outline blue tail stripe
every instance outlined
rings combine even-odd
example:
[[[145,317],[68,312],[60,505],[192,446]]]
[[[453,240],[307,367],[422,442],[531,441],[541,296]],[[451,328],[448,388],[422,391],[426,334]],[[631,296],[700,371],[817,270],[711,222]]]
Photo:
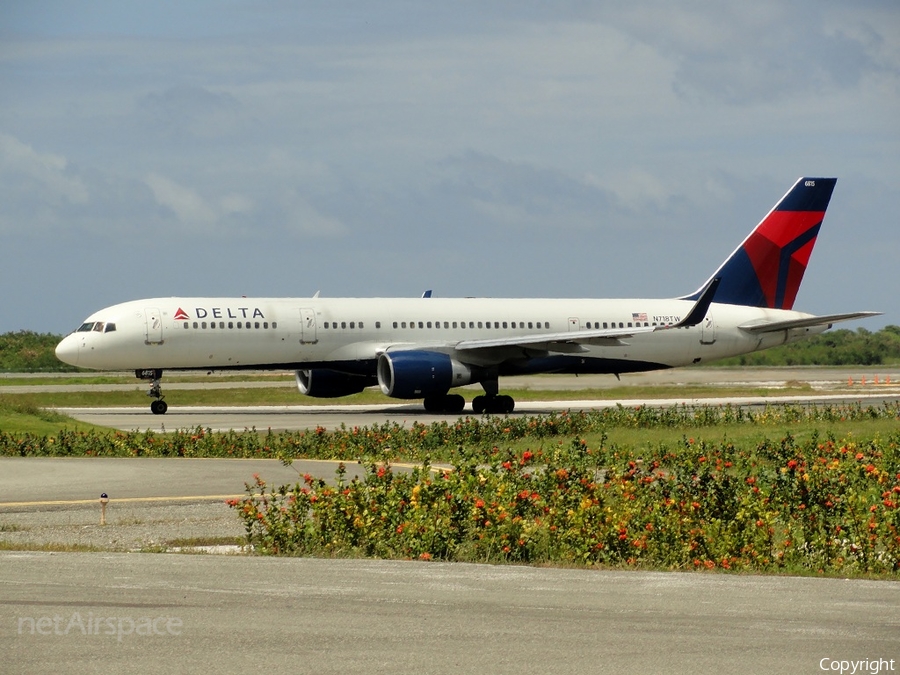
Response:
[[[821,226],[821,222],[781,249],[780,253],[779,276],[776,291],[776,307],[783,307],[784,303],[790,269],[790,260],[792,255],[798,250],[817,237]]]

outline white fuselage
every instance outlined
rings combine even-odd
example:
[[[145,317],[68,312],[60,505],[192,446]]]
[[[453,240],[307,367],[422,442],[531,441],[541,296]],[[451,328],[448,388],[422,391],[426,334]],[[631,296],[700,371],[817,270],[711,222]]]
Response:
[[[571,350],[564,343],[546,347],[506,346],[458,354],[455,345],[463,341],[561,334],[568,331],[676,324],[691,310],[692,301],[673,299],[631,299],[349,298],[156,298],[122,303],[97,312],[61,342],[56,352],[63,361],[81,367],[104,370],[277,368],[281,369],[328,368],[330,364],[358,365],[361,372],[367,372],[381,353],[414,348],[441,352],[481,366],[521,362],[525,372],[623,372],[681,366],[755,351],[823,331],[826,326],[753,334],[738,327],[750,324],[810,317],[799,312],[713,303],[700,325],[635,335],[623,340],[601,339],[582,341]],[[550,359],[538,370],[528,370],[524,363],[544,357]],[[553,357],[564,357],[565,367],[556,366]]]

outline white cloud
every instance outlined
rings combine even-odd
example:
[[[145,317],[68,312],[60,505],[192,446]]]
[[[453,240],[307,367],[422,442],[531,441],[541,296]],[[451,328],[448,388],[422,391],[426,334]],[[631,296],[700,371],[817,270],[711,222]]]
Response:
[[[167,178],[158,174],[152,173],[146,177],[145,182],[152,191],[157,203],[172,210],[184,226],[206,228],[216,223],[217,215],[214,209],[196,192],[190,188],[182,186]]]
[[[62,199],[74,204],[86,204],[90,200],[87,188],[78,176],[72,174],[65,156],[49,153],[40,153],[31,146],[10,135],[0,133],[0,173],[5,181],[19,184],[27,189],[38,189],[44,191],[46,200],[55,201]]]

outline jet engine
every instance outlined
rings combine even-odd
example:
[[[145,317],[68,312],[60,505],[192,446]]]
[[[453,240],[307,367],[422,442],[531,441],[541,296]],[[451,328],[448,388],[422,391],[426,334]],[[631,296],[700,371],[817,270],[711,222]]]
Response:
[[[300,393],[308,396],[322,398],[333,398],[345,396],[361,392],[367,387],[378,383],[374,377],[345,373],[328,369],[314,369],[312,370],[298,370],[295,374],[297,385]]]
[[[453,359],[448,354],[426,351],[401,351],[381,354],[377,364],[377,379],[383,393],[391,397],[404,399],[423,398],[446,394],[450,388],[464,385],[479,381],[474,368]]]

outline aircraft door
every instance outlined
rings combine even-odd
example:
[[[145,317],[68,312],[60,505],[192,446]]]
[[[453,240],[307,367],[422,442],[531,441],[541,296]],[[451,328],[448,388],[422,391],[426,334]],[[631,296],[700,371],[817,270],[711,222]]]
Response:
[[[581,325],[580,324],[580,319],[577,317],[568,317],[568,331],[576,331],[580,330]]]
[[[317,332],[315,312],[314,309],[300,308],[301,318],[301,333],[300,344],[313,344],[317,343]]]
[[[148,344],[161,344],[163,341],[163,329],[162,325],[161,314],[159,310],[155,308],[145,308],[145,317],[146,325],[145,342]]]
[[[716,327],[715,322],[711,314],[707,314],[701,323],[701,335],[700,340],[701,344],[713,344],[716,340]]]

